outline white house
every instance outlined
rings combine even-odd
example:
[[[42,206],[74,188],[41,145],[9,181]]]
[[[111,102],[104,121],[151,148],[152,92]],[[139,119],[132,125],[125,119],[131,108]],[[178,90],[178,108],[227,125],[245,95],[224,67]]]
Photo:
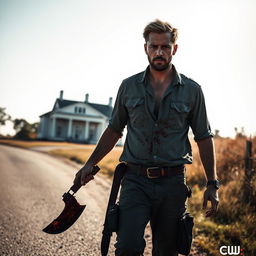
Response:
[[[60,96],[56,100],[52,111],[46,113],[40,116],[40,122],[38,134],[39,139],[66,141],[82,142],[95,144],[96,143],[106,127],[108,126],[108,122],[113,108],[112,105],[112,99],[110,96],[108,105],[97,104],[89,102],[89,96],[87,93],[85,96],[85,101],[82,102],[63,99],[63,91],[60,91]]]

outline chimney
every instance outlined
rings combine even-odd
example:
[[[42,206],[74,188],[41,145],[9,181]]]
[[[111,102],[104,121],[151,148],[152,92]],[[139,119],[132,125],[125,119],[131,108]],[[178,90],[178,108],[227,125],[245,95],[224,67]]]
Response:
[[[112,107],[112,97],[109,97],[109,101],[108,106]]]
[[[59,99],[62,100],[63,100],[63,90],[61,90],[60,93]]]
[[[85,94],[85,102],[88,103],[89,99],[89,94],[87,94],[89,93]]]

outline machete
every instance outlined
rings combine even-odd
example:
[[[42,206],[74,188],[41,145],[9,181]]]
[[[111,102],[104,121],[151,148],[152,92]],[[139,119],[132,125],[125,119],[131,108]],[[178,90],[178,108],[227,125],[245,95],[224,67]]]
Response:
[[[55,219],[47,226],[41,231],[43,231],[49,234],[58,234],[63,232],[73,225],[85,209],[86,205],[80,205],[75,198],[74,195],[81,187],[80,181],[78,184],[73,184],[73,185],[68,191],[62,195],[65,205],[64,209],[59,216]],[[101,169],[98,166],[94,166],[91,174],[94,175]],[[71,195],[71,191],[73,192]]]

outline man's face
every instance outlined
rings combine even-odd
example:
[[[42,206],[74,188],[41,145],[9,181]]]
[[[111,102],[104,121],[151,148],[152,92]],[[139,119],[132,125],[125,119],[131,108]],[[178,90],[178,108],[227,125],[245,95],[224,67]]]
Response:
[[[159,71],[163,71],[169,68],[171,64],[172,58],[172,56],[176,53],[178,45],[172,43],[171,40],[171,34],[167,32],[168,33],[158,33],[152,32],[149,34],[149,38],[148,40],[145,44],[144,46],[146,54],[147,54],[150,65],[154,70]]]

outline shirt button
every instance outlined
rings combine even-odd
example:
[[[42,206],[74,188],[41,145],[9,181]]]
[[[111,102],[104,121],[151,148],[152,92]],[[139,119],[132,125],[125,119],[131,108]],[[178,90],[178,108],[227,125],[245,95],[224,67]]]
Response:
[[[157,156],[155,155],[152,157],[155,159],[157,159]]]
[[[158,127],[158,125],[159,124],[155,123],[155,127]]]

